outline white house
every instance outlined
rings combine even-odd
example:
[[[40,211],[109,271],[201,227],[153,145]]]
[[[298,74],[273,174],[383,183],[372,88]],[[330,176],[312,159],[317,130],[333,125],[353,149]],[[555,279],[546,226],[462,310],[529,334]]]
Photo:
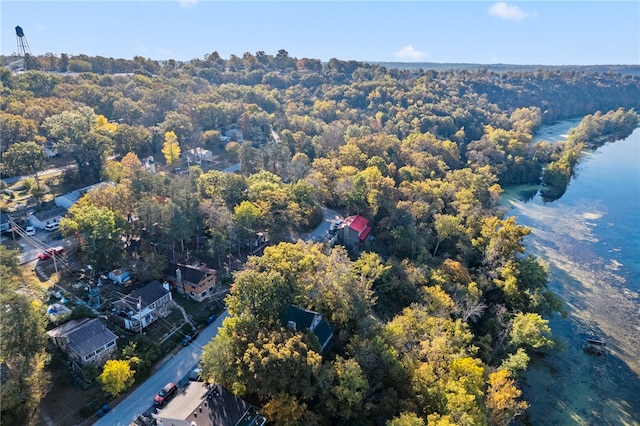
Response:
[[[63,207],[55,207],[55,208],[39,212],[33,214],[28,217],[30,224],[39,229],[45,229],[46,225],[50,223],[59,223],[60,219],[67,213],[67,209]]]
[[[153,281],[143,287],[134,291],[130,294],[124,296],[114,304],[116,312],[124,321],[124,327],[129,330],[140,331],[154,322],[160,317],[165,317],[169,315],[174,304],[168,283],[161,283],[158,281]]]
[[[80,199],[86,193],[93,188],[103,185],[114,185],[110,182],[100,182],[95,184],[85,187],[79,189],[63,195],[59,196],[54,199],[56,206],[63,207],[68,209]]]
[[[189,164],[194,164],[201,165],[204,160],[210,162],[214,161],[214,157],[213,152],[200,147],[196,147],[196,148],[185,151],[185,157]]]

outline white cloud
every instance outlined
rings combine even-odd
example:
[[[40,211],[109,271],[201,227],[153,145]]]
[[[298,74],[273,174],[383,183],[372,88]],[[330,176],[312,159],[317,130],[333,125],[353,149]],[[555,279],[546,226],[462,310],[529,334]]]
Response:
[[[394,54],[397,58],[406,60],[417,61],[424,60],[427,56],[425,53],[415,49],[411,44],[403,47]]]
[[[529,16],[517,6],[509,5],[504,2],[499,2],[492,5],[489,9],[489,14],[507,20],[512,20],[519,21]]]
[[[186,8],[194,7],[197,4],[198,0],[178,0],[178,4],[179,3],[181,7]]]

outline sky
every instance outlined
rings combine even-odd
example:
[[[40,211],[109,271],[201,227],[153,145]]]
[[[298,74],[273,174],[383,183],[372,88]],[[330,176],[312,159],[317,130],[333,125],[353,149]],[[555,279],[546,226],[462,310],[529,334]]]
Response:
[[[508,2],[470,1],[304,1],[137,0],[94,1],[90,0],[60,1],[0,0],[1,55],[10,55],[18,51],[15,27],[20,26],[32,55],[42,55],[46,53],[97,56],[129,59],[138,56],[156,60],[174,59],[181,61],[201,59],[216,50],[222,58],[261,51],[274,56],[282,48],[293,58],[331,59],[385,62],[414,62],[543,65],[640,65],[640,1],[512,1]]]

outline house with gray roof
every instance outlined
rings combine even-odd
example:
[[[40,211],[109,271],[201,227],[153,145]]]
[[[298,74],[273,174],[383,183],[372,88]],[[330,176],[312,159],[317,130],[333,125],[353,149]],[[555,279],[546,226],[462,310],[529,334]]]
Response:
[[[218,384],[209,385],[202,382],[190,382],[187,386],[180,388],[175,397],[153,415],[158,426],[190,426],[194,425],[203,426],[263,426],[266,422],[266,418],[262,416],[260,409],[246,402],[228,390]]]
[[[119,316],[124,319],[124,327],[129,330],[140,331],[141,327],[144,329],[159,318],[169,316],[174,304],[168,282],[162,283],[156,280],[151,282],[144,286],[123,297],[114,303],[115,309]]]
[[[29,223],[35,227],[39,229],[45,229],[46,225],[50,223],[59,223],[60,219],[67,213],[67,209],[63,207],[56,207],[54,208],[34,213],[28,217]]]
[[[317,337],[320,347],[320,353],[324,355],[328,349],[328,346],[334,334],[334,328],[330,324],[323,320],[321,314],[313,311],[292,305],[288,307],[283,317],[283,324],[294,331],[304,331],[309,330]]]
[[[80,199],[84,195],[89,191],[94,188],[103,185],[115,185],[111,182],[100,182],[95,184],[81,188],[60,196],[55,197],[54,201],[56,206],[63,207],[68,209]]]
[[[169,263],[164,275],[170,283],[175,287],[178,293],[186,295],[196,301],[200,302],[216,294],[216,271],[202,264],[194,265],[187,265],[183,264]]]
[[[47,334],[55,345],[65,352],[71,361],[79,365],[91,363],[98,366],[102,366],[117,351],[116,339],[119,337],[109,330],[98,318],[85,318],[83,319],[71,320],[47,332]]]

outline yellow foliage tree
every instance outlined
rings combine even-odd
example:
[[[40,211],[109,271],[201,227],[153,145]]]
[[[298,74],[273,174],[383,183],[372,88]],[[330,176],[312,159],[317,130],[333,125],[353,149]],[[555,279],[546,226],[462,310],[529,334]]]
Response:
[[[133,384],[135,371],[132,370],[128,361],[122,360],[108,360],[105,365],[102,373],[98,378],[101,383],[102,383],[104,390],[113,396],[117,396]]]
[[[112,133],[116,131],[118,127],[116,123],[109,123],[107,118],[103,115],[99,115],[96,119],[96,130],[105,130],[110,133]]]
[[[488,388],[486,396],[486,404],[489,414],[489,420],[491,425],[497,425],[501,426],[506,425],[514,418],[522,413],[529,406],[527,402],[518,400],[522,393],[515,385],[515,381],[511,377],[510,373],[506,370],[499,370],[488,375]]]
[[[167,164],[171,166],[177,165],[181,151],[176,134],[172,131],[170,131],[165,133],[165,139],[162,151],[165,157]]]

